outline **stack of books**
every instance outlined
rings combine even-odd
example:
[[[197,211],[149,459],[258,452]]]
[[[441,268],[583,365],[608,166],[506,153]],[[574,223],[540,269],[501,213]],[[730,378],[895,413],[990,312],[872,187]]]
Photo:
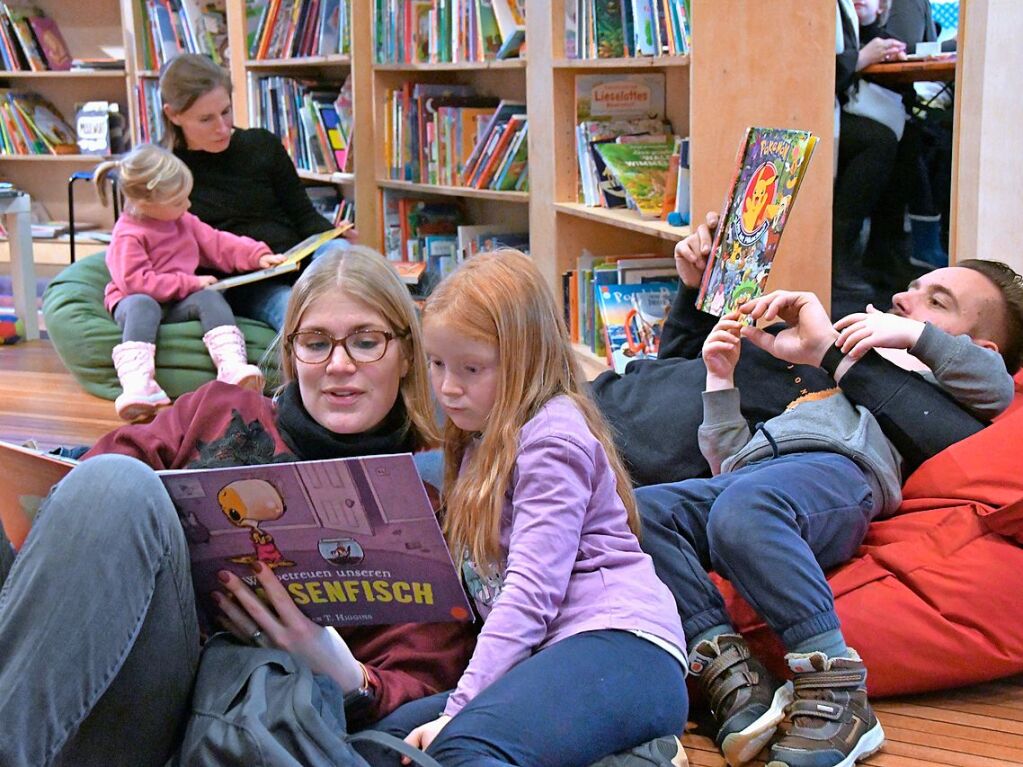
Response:
[[[38,8],[17,6],[10,3],[0,2],[0,62],[6,71],[61,71],[70,69],[72,60],[67,46],[55,21]]]
[[[690,0],[565,0],[565,45],[567,58],[608,58],[674,55],[684,55],[690,52]]]
[[[248,37],[248,52],[250,60],[267,60],[343,54],[351,54],[351,0],[269,0],[263,4],[257,21],[255,16],[250,16],[250,33]],[[250,10],[259,4],[249,3]]]
[[[140,36],[142,47],[141,63],[144,69],[156,70],[180,53],[197,53],[210,56],[216,63],[222,65],[226,64],[227,34],[224,1],[204,2],[197,0],[137,0],[144,11],[141,15],[142,29]]]
[[[73,154],[79,152],[75,132],[54,105],[36,92],[16,92],[0,88],[0,154],[23,155]]]

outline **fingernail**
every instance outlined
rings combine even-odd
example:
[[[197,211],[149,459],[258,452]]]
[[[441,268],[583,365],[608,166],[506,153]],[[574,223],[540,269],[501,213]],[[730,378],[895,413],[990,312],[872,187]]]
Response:
[[[252,563],[251,567],[254,573],[261,573],[265,567],[261,561],[257,561]]]
[[[221,582],[227,584],[230,580],[230,574],[227,570],[222,570],[217,572],[217,577]]]

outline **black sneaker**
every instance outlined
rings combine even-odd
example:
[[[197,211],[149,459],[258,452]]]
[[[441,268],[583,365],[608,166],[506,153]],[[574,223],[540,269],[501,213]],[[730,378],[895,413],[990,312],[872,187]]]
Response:
[[[787,713],[788,725],[784,734],[772,747],[768,767],[851,767],[856,761],[877,751],[885,742],[884,732],[867,699],[865,686],[866,668],[857,654],[851,648],[849,657],[829,658],[821,652],[806,654],[790,654],[785,657],[794,673],[795,698]]]
[[[590,767],[688,767],[689,761],[680,741],[674,736],[665,736],[647,742],[625,752],[606,757]]]
[[[750,652],[745,640],[737,634],[724,634],[699,643],[690,654],[690,671],[698,679],[700,687],[706,697],[718,729],[715,741],[729,764],[735,767],[753,759],[770,740],[785,715],[785,708],[792,699],[792,683],[779,684]]]

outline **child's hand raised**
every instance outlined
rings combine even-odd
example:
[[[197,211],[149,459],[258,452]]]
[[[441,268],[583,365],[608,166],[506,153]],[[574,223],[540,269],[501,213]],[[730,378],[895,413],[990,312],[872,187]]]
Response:
[[[859,359],[871,349],[878,348],[910,349],[916,344],[924,328],[924,323],[913,319],[879,311],[872,304],[868,304],[865,312],[848,315],[835,323],[834,327],[839,333],[836,345],[853,360]]]
[[[219,280],[215,276],[211,275],[196,275],[199,282],[200,288],[206,288],[211,286]]]
[[[706,391],[711,391],[734,388],[733,374],[740,355],[740,332],[742,324],[738,319],[739,315],[738,311],[734,311],[721,318],[709,334],[704,343],[702,353],[707,373]]]
[[[283,262],[286,258],[283,254],[263,254],[259,260],[259,268],[263,269],[278,265]]]

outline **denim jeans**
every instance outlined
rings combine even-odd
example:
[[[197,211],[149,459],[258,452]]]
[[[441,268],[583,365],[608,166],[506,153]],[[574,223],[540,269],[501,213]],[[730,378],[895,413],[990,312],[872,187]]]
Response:
[[[39,767],[43,765],[162,765],[170,755],[184,725],[199,654],[199,640],[185,538],[176,513],[162,483],[150,468],[130,457],[112,455],[93,457],[74,469],[46,498],[0,592],[0,763],[6,767]]]
[[[292,285],[295,280],[295,272],[233,288],[226,291],[225,295],[235,315],[263,322],[279,333],[283,327]],[[320,246],[309,259],[315,259],[324,254],[336,250],[344,250],[348,248],[348,241],[343,239],[335,239]]]
[[[480,693],[448,723],[426,752],[446,767],[494,767],[512,765],[535,767],[585,767],[602,758],[663,735],[682,733],[688,716],[688,701],[682,666],[667,651],[627,631],[601,630],[571,636],[522,661]],[[403,738],[416,727],[437,718],[446,706],[448,692],[407,703],[373,727]],[[375,767],[400,764],[397,756],[360,743],[358,748]]]
[[[637,488],[636,497],[643,528],[641,546],[652,557],[657,574],[673,593],[687,637],[695,637],[715,625],[731,624],[722,597],[706,572],[710,568],[725,576],[789,649],[814,635],[839,628],[832,592],[823,571],[851,559],[876,512],[872,489],[859,465],[839,454],[818,452],[787,455],[763,461],[711,478]]]

